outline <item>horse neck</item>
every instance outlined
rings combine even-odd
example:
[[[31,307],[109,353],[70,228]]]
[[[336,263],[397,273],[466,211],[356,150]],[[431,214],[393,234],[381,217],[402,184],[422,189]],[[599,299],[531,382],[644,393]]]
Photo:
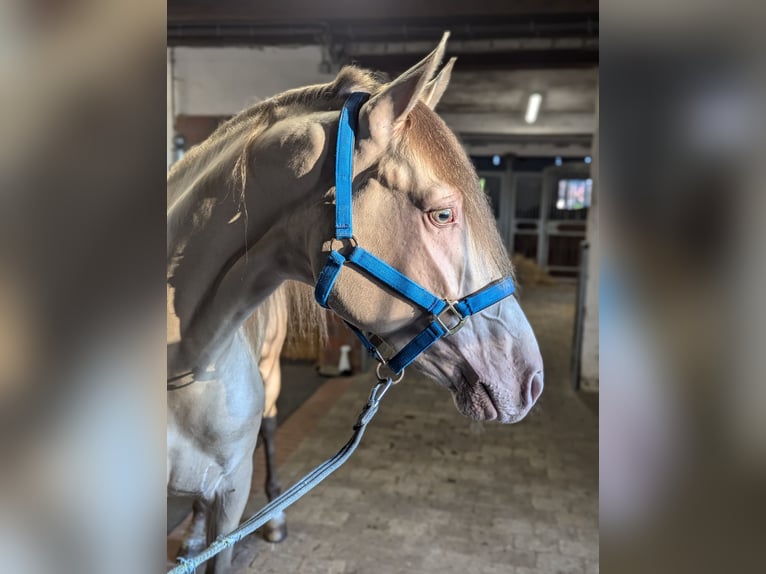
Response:
[[[275,162],[273,149],[262,149],[250,142],[249,166],[254,166],[242,189],[232,176],[238,158],[247,141],[248,130],[241,130],[240,141],[216,143],[185,159],[186,165],[179,166],[187,171],[174,173],[169,181],[168,197],[176,198],[168,213],[168,273],[170,314],[177,316],[178,334],[168,352],[168,370],[173,372],[206,367],[215,361],[236,330],[257,306],[286,279],[313,282],[312,251],[320,249],[325,226],[320,225],[322,199],[331,184],[322,177],[308,178],[289,175],[289,157],[280,158],[284,169],[269,169]],[[322,174],[326,154],[323,150],[315,165]]]

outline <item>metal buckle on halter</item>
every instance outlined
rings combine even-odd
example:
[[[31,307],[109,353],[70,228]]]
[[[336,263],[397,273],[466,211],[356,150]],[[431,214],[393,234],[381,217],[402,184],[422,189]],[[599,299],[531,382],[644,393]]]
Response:
[[[370,352],[370,354],[374,359],[378,361],[379,365],[382,364],[386,364],[387,362],[377,347],[374,347],[374,350]]]
[[[446,306],[439,314],[433,315],[433,319],[439,323],[447,333],[447,335],[453,335],[462,328],[466,321],[467,317],[463,316],[455,306],[458,301],[451,301],[447,299],[444,299]],[[441,316],[448,311],[452,313],[457,320],[456,324],[449,326],[442,320]]]

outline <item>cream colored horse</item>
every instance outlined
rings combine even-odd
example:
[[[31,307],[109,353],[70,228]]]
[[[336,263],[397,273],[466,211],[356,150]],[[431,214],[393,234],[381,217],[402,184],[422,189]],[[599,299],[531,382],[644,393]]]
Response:
[[[326,334],[325,311],[314,302],[312,291],[305,285],[288,281],[273,293],[243,324],[243,332],[251,354],[257,359],[258,369],[263,382],[264,394],[264,409],[259,431],[255,419],[252,426],[252,436],[259,432],[263,446],[266,475],[265,490],[268,500],[272,500],[282,492],[276,473],[275,452],[275,434],[277,426],[277,403],[282,387],[280,357],[287,338],[288,328],[292,329],[294,335],[324,340]],[[190,556],[206,547],[206,530],[208,517],[204,503],[196,499],[193,505],[193,518],[184,538],[179,552],[179,556]],[[265,539],[271,542],[281,542],[287,534],[284,514],[269,521],[264,527],[262,532]]]
[[[350,93],[366,90],[372,97],[361,107],[354,159],[354,226],[360,244],[434,293],[456,300],[511,272],[510,263],[473,167],[458,141],[432,109],[449,78],[449,72],[432,79],[444,54],[446,36],[433,53],[389,84],[381,84],[370,73],[345,67],[332,83],[288,91],[240,113],[182,159],[168,175],[169,195],[174,198],[168,212],[168,378],[184,388],[168,393],[168,492],[196,496],[208,510],[208,540],[237,526],[246,503],[252,467],[253,428],[258,426],[264,406],[263,386],[256,361],[241,328],[245,320],[284,280],[292,279],[313,285],[332,245],[334,220],[334,147],[340,108]],[[524,417],[543,390],[542,362],[535,337],[516,299],[509,297],[471,318],[459,332],[435,343],[413,365],[450,391],[460,412],[477,419],[516,422]],[[396,349],[431,321],[424,313],[352,270],[343,270],[328,301],[334,312],[363,330],[374,332]],[[207,569],[223,572],[231,561],[231,551],[221,553]]]

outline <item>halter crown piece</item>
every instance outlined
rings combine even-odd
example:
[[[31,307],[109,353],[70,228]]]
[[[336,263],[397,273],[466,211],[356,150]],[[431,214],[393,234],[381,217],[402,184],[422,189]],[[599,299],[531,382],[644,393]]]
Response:
[[[478,313],[514,293],[514,281],[510,276],[491,283],[480,290],[457,301],[437,297],[390,265],[362,248],[355,242],[350,251],[345,255],[336,250],[331,251],[324,266],[319,275],[315,289],[315,298],[320,305],[329,309],[328,299],[342,268],[346,264],[396,293],[403,299],[425,311],[431,318],[430,323],[390,359],[385,359],[378,349],[362,331],[350,323],[346,322],[372,356],[398,375],[420,355],[441,338],[456,333],[470,316]],[[352,215],[352,195],[353,157],[359,110],[363,103],[369,98],[369,94],[360,92],[351,94],[344,104],[340,116],[336,148],[336,206],[335,239],[340,240],[353,238]]]

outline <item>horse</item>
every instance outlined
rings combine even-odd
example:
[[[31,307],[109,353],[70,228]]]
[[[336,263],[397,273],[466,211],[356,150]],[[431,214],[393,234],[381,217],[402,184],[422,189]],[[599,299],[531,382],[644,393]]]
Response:
[[[246,502],[253,459],[241,456],[240,444],[260,420],[264,404],[261,376],[243,333],[243,321],[287,279],[316,285],[328,255],[363,244],[380,259],[430,292],[440,293],[449,307],[460,297],[502,278],[512,278],[512,267],[474,168],[457,139],[433,109],[449,80],[449,71],[435,75],[445,52],[447,34],[434,51],[393,81],[384,84],[374,73],[351,66],[343,67],[332,82],[290,90],[248,108],[219,127],[206,141],[189,151],[168,174],[169,194],[175,198],[168,208],[167,276],[168,296],[168,380],[177,387],[168,397],[168,492],[196,496],[207,509],[207,542],[237,526]],[[543,365],[536,339],[515,295],[495,302],[430,346],[414,360],[413,366],[451,392],[458,411],[473,419],[517,423],[529,412],[543,390]],[[437,319],[379,282],[346,268],[339,270],[322,298],[332,311],[360,333],[373,333],[396,350]],[[370,96],[358,109],[357,137],[351,150],[355,236],[341,240],[336,232],[336,176],[334,143],[340,131],[340,113],[352,95],[364,92]],[[207,572],[226,572],[232,557],[231,547],[209,562]]]
[[[250,353],[257,363],[260,380],[256,378],[249,383],[257,388],[262,384],[264,400],[263,411],[259,426],[256,418],[249,427],[250,433],[242,433],[246,438],[238,443],[242,450],[235,455],[236,459],[252,458],[257,436],[260,436],[263,446],[266,475],[264,489],[269,502],[281,494],[281,486],[277,478],[275,459],[275,433],[277,426],[277,402],[282,386],[280,359],[290,328],[293,337],[318,337],[321,342],[325,339],[327,330],[324,312],[313,300],[313,296],[305,285],[288,280],[268,297],[243,324],[242,331]],[[178,553],[179,557],[188,557],[197,553],[207,545],[206,532],[208,521],[205,504],[201,499],[195,499],[192,506],[193,516]],[[282,512],[263,526],[262,535],[268,542],[280,543],[287,535],[285,518]],[[183,403],[183,396],[178,403],[172,395],[173,410],[177,411]],[[250,484],[243,481],[238,487],[249,490]],[[250,396],[257,400],[257,394],[240,393],[245,396]],[[196,403],[190,408],[199,408],[205,406]]]

